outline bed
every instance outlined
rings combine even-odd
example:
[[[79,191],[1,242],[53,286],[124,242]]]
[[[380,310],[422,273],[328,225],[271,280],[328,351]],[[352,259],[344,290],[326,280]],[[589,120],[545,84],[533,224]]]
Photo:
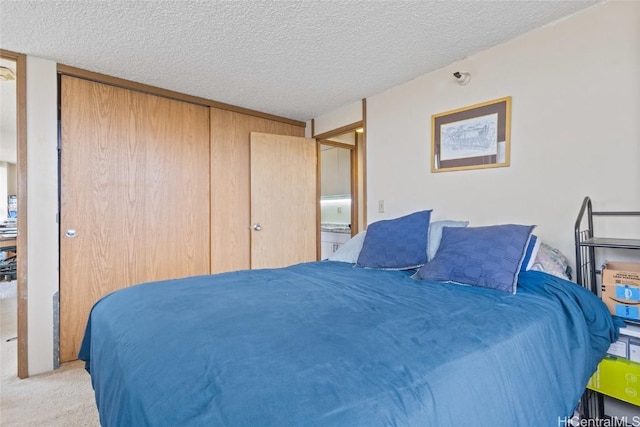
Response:
[[[435,426],[558,425],[559,420],[571,417],[592,373],[617,335],[617,328],[603,303],[589,291],[569,281],[535,270],[518,272],[516,294],[485,287],[416,278],[416,269],[388,270],[326,260],[277,269],[249,270],[142,284],[115,292],[99,300],[92,309],[79,356],[90,373],[102,426]]]

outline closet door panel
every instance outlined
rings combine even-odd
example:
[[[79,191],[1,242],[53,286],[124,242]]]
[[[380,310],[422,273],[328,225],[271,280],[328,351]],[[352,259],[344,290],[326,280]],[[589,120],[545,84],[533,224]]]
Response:
[[[250,116],[216,108],[211,108],[211,186],[212,190],[211,207],[212,216],[211,265],[213,273],[246,269],[250,268],[250,240],[249,227],[250,217],[249,180],[250,176],[249,165],[249,148]]]
[[[91,305],[103,295],[138,276],[140,260],[134,256],[138,242],[142,239],[144,231],[140,225],[143,218],[143,206],[140,202],[142,197],[136,186],[129,188],[128,182],[135,182],[142,172],[140,158],[145,155],[140,144],[130,144],[128,134],[128,106],[130,101],[128,92],[74,78],[63,77],[61,92],[62,151],[61,160],[60,259],[60,361],[74,360],[86,323],[86,318]],[[112,253],[119,253],[118,257],[111,257]],[[122,191],[111,191],[115,187]]]
[[[61,82],[61,135],[60,290],[60,361],[76,359],[90,309],[99,298],[112,291],[142,282],[209,273],[209,167],[208,112],[206,108],[63,75]]]
[[[141,249],[145,259],[144,281],[157,280],[209,273],[210,258],[209,253],[210,223],[209,196],[209,116],[207,108],[191,104],[135,92],[131,94],[141,111],[149,111],[153,114],[140,114],[132,118],[135,128],[136,139],[143,140],[146,148],[144,162],[144,228],[146,238]]]
[[[257,132],[304,137],[305,128],[271,120],[216,108],[211,108],[211,214],[212,237],[211,244],[211,263],[212,273],[238,270],[251,268],[251,235],[249,227],[251,223],[250,212],[251,207],[250,158],[250,132]]]

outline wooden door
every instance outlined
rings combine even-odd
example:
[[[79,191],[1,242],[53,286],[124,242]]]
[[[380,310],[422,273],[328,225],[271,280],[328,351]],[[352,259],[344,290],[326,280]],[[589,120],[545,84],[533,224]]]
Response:
[[[250,149],[251,143],[250,138],[251,132],[256,132],[303,137],[305,131],[304,127],[227,110],[211,107],[210,129],[211,133],[211,236],[211,268],[213,273],[242,270],[251,268],[251,232],[249,227],[251,219]]]
[[[250,163],[251,167],[251,225],[259,225],[259,230],[251,229],[251,268],[274,268],[317,259],[316,237],[317,233],[317,200],[316,181],[317,153],[315,139],[259,133],[251,133]]]
[[[63,75],[61,82],[61,138],[60,297],[60,358],[62,362],[76,359],[90,309],[99,298],[115,290],[143,282],[208,273],[210,269],[209,194],[209,110],[204,107]]]

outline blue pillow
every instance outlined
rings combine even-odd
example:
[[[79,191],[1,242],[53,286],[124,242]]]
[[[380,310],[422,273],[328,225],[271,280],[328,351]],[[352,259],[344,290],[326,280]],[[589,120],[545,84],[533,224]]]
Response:
[[[429,231],[428,246],[427,257],[429,261],[434,257],[439,247],[442,235],[442,231],[443,227],[464,227],[468,226],[469,222],[467,221],[461,221],[443,220],[439,221],[431,222],[429,226]]]
[[[530,238],[520,270],[521,272],[530,270],[534,263],[536,258],[536,256],[540,246],[540,241],[536,236],[532,234]]]
[[[511,293],[516,292],[518,274],[525,255],[530,236],[535,226],[509,224],[495,226],[456,228],[444,227],[440,246],[433,260],[423,266],[414,276],[420,279],[458,283],[489,288]]]
[[[399,270],[413,269],[418,268],[427,262],[427,252],[428,232],[431,210],[425,210],[391,220],[383,220],[373,223],[368,226],[362,248],[358,257],[356,265],[360,267],[380,269]]]

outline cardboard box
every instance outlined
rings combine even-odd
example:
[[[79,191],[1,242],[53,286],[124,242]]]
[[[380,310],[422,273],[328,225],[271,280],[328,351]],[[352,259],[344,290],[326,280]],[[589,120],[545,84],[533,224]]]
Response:
[[[623,359],[606,357],[600,363],[597,370],[588,383],[588,388],[637,406],[640,405],[640,364]]]
[[[640,263],[620,262],[609,262],[603,266],[602,273],[602,280],[601,297],[609,309],[612,314],[623,318],[640,321]]]

